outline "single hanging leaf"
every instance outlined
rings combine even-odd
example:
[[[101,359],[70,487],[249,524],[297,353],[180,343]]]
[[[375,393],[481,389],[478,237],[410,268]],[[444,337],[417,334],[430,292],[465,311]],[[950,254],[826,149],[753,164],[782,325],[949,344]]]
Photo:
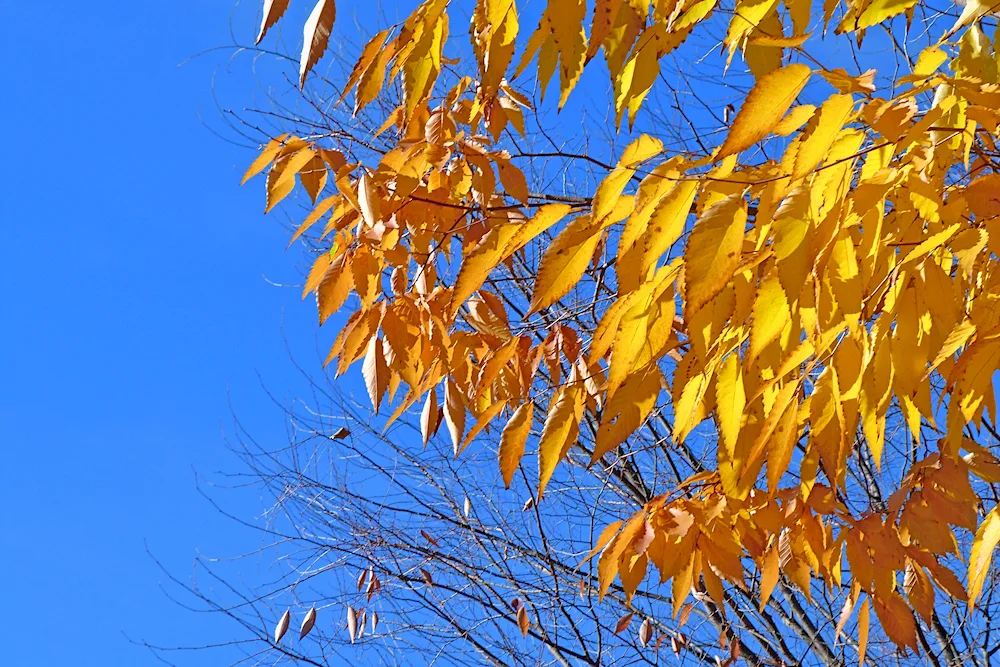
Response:
[[[694,314],[717,295],[731,279],[740,261],[747,214],[746,203],[741,193],[736,193],[710,206],[694,226],[684,253],[685,269],[685,319],[689,321]]]
[[[859,666],[864,664],[870,625],[870,607],[869,600],[867,597],[860,607],[858,618],[858,642]]]
[[[569,292],[581,279],[590,263],[602,235],[601,224],[595,224],[589,214],[573,219],[548,247],[538,267],[534,287],[533,296],[528,315],[536,312],[554,303]]]
[[[466,407],[460,391],[454,381],[449,379],[446,384],[445,395],[444,418],[453,442],[453,450],[457,456],[465,428],[466,414]]]
[[[633,617],[633,613],[629,612],[620,617],[617,622],[614,630],[614,634],[619,634],[628,628],[630,624]]]
[[[373,335],[369,342],[363,364],[363,375],[370,400],[371,399],[376,415],[379,411],[380,405],[387,389],[390,375],[383,351],[382,339]]]
[[[517,606],[517,623],[523,637],[526,637],[530,628],[529,620],[526,606],[522,604]]]
[[[357,636],[358,626],[358,618],[356,610],[352,606],[348,606],[347,611],[347,624],[351,643],[353,644]]]
[[[268,30],[278,21],[288,8],[290,0],[265,0],[262,21],[255,44],[260,44]]]
[[[279,620],[274,631],[274,642],[275,644],[279,643],[287,631],[290,623],[290,610],[286,610]]]
[[[545,488],[559,462],[565,457],[571,447],[576,441],[579,434],[579,424],[583,410],[585,391],[582,386],[570,385],[561,388],[552,400],[539,443],[539,477],[538,498],[542,497]]]
[[[811,69],[804,64],[796,63],[771,72],[761,78],[750,92],[733,122],[730,132],[714,157],[716,162],[740,152],[767,137],[794,103],[798,95],[810,77]]]
[[[379,620],[378,613],[373,611],[371,618],[371,633],[373,636],[376,632]]]
[[[335,0],[319,0],[305,23],[303,51],[300,60],[300,87],[304,86],[305,81],[309,72],[319,60],[327,48],[330,35],[336,14]]]
[[[638,633],[638,638],[640,643],[644,648],[648,645],[652,637],[653,628],[649,618],[645,618],[640,626]]]
[[[316,619],[316,611],[314,606],[307,613],[302,622],[300,629],[300,639],[304,638],[314,627]]]
[[[427,395],[421,416],[421,429],[424,448],[426,447],[431,437],[437,432],[441,419],[441,410],[437,401],[436,388],[432,387]]]
[[[768,601],[779,578],[779,565],[780,561],[777,546],[776,544],[765,555],[763,564],[761,566],[760,592],[759,597],[761,602],[759,607],[762,612],[766,606]]]
[[[968,605],[971,612],[981,591],[990,568],[994,551],[1000,541],[1000,506],[996,506],[986,517],[977,530],[971,550],[968,569]]]
[[[341,427],[333,434],[330,437],[331,440],[338,440],[346,438],[350,435],[350,431],[346,427]]]
[[[526,442],[531,429],[534,406],[533,402],[527,402],[518,407],[504,428],[501,434],[499,450],[499,463],[506,490],[510,488],[514,474],[523,456]]]

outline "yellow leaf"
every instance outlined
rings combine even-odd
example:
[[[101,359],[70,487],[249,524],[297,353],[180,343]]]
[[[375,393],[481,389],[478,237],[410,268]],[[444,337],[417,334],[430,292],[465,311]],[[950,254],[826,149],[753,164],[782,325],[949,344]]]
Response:
[[[538,498],[542,497],[545,488],[560,461],[567,455],[570,448],[577,440],[579,433],[579,423],[582,416],[585,394],[584,388],[575,384],[561,387],[552,400],[539,443],[539,475]]]
[[[791,177],[792,182],[808,174],[820,164],[827,155],[837,136],[850,116],[853,105],[852,95],[834,95],[822,105],[807,128],[804,139],[799,147]]]
[[[811,75],[811,69],[804,64],[796,63],[771,72],[759,80],[750,92],[733,122],[729,133],[722,145],[714,156],[715,161],[719,161],[726,157],[743,151],[768,136],[792,105]]]
[[[720,292],[732,277],[740,261],[747,214],[746,203],[740,192],[718,202],[707,209],[694,226],[684,253],[685,281],[685,319],[690,320],[694,314]]]
[[[288,8],[290,0],[265,0],[261,25],[259,31],[255,44],[259,44],[262,40],[267,32],[281,17]]]
[[[972,546],[969,560],[968,573],[968,605],[971,612],[984,584],[992,562],[994,551],[1000,541],[1000,505],[989,513],[977,530]]]
[[[694,201],[698,188],[698,181],[686,180],[678,183],[656,207],[651,216],[644,242],[644,246],[640,270],[640,278],[646,278],[662,256],[680,237]]]
[[[244,175],[241,181],[241,185],[251,178],[259,173],[271,163],[283,148],[285,140],[291,135],[283,134],[271,140],[254,161]]]
[[[465,257],[454,286],[449,316],[453,317],[464,301],[481,287],[492,270],[502,261],[511,255],[536,236],[543,232],[564,217],[570,210],[569,205],[559,204],[541,206],[530,221],[520,225],[511,223],[493,228],[483,237],[475,248]]]
[[[428,444],[429,440],[436,432],[439,426],[442,415],[440,407],[437,401],[436,390],[435,386],[431,388],[427,395],[421,414],[421,431],[424,448]]]
[[[777,272],[772,270],[761,282],[754,300],[751,317],[750,344],[747,358],[752,361],[772,342],[778,339],[781,333],[791,320],[791,313]]]
[[[269,212],[293,190],[295,181],[295,174],[313,159],[315,152],[308,148],[303,148],[290,156],[286,154],[276,159],[272,165],[267,177],[267,198],[265,213]],[[289,145],[285,145],[284,150],[288,149]]]
[[[732,353],[723,362],[717,374],[715,390],[716,396],[716,412],[719,425],[719,433],[723,444],[728,453],[730,459],[733,458],[739,433],[743,411],[746,405],[746,397],[742,374],[741,361],[737,354]]]
[[[580,280],[590,263],[601,236],[601,226],[594,223],[590,215],[584,215],[573,220],[554,240],[549,246],[539,264],[534,286],[532,301],[527,314],[531,314],[554,303],[569,292]]]
[[[326,51],[336,14],[336,8],[334,0],[319,0],[313,9],[304,26],[304,41],[302,54],[300,60],[300,87],[304,86],[307,75]]]
[[[506,490],[510,488],[514,473],[519,465],[524,453],[525,446],[533,421],[534,404],[530,401],[521,405],[513,414],[501,433],[499,452],[499,463]]]
[[[477,416],[476,424],[471,428],[465,437],[458,451],[459,455],[471,443],[480,432],[489,426],[492,420],[507,406],[507,399],[502,399],[491,403],[487,409]]]
[[[353,286],[353,275],[346,255],[342,255],[332,263],[319,282],[317,288],[317,305],[321,325],[333,314],[343,306]]]
[[[661,387],[662,376],[657,367],[653,366],[629,377],[610,397],[602,415],[601,423],[597,434],[595,447],[591,460],[591,465],[619,445],[640,426],[655,406]]]
[[[882,24],[889,19],[906,11],[916,4],[916,0],[873,0],[856,18],[851,11],[838,28],[838,32],[849,32],[863,30],[873,26]]]
[[[868,598],[866,597],[861,606],[858,617],[858,641],[859,665],[864,665],[868,639],[870,623],[870,603]]]
[[[762,612],[769,601],[771,594],[779,579],[779,554],[776,544],[765,553],[763,564],[761,566],[760,593],[759,592],[760,602],[759,608]]]
[[[813,115],[816,109],[815,105],[807,104],[797,106],[791,109],[774,128],[772,134],[779,136],[786,136],[797,130],[809,120]]]

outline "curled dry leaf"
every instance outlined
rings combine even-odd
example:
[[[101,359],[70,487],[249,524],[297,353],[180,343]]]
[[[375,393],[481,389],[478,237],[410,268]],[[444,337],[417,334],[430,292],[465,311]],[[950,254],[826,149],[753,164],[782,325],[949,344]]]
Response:
[[[361,591],[367,581],[368,577],[368,570],[362,570],[358,577],[357,586],[357,590]]]
[[[356,610],[352,606],[348,606],[347,611],[347,626],[351,643],[354,643],[357,635],[358,623],[358,619]]]
[[[464,500],[463,512],[465,517],[468,518],[470,515],[472,507],[471,501],[467,496]]]
[[[421,530],[420,533],[423,538],[434,546],[438,548],[440,547],[439,542],[424,530]]]
[[[517,610],[517,623],[523,637],[527,636],[530,626],[527,609],[523,604]]]
[[[287,631],[290,623],[290,610],[286,610],[279,620],[274,631],[274,642],[275,644],[279,643]]]
[[[433,579],[431,575],[426,569],[420,568],[420,572],[423,579],[426,584],[430,586],[433,585]]]
[[[300,639],[304,638],[314,627],[316,619],[316,610],[313,606],[307,613],[302,622],[300,629]]]
[[[379,620],[378,612],[373,611],[371,617],[371,633],[373,636],[376,632]]]
[[[350,435],[350,431],[345,427],[341,427],[333,434],[330,437],[331,440],[340,440],[345,438]]]
[[[524,504],[522,508],[522,511],[526,511],[532,508],[534,504],[534,497],[532,496],[527,499]]]

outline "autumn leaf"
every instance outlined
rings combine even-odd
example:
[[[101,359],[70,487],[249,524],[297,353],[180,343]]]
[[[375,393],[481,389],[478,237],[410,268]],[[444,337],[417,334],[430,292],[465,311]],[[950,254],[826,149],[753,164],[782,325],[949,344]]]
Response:
[[[727,137],[714,156],[715,161],[742,151],[765,138],[777,125],[788,110],[794,103],[799,93],[808,81],[811,71],[808,66],[801,64],[791,64],[770,73],[759,80],[747,96],[746,100],[734,120]]]
[[[526,443],[531,429],[534,406],[532,402],[528,402],[517,408],[502,431],[500,438],[499,456],[500,468],[506,490],[510,488],[514,473],[519,465],[524,453]]]
[[[741,194],[734,194],[711,206],[698,220],[689,238],[685,253],[685,314],[688,319],[721,291],[731,278],[740,262],[746,216],[746,204]]]
[[[299,86],[303,86],[309,72],[319,60],[326,50],[336,14],[335,0],[318,0],[305,24],[304,31],[304,42],[300,65]]]

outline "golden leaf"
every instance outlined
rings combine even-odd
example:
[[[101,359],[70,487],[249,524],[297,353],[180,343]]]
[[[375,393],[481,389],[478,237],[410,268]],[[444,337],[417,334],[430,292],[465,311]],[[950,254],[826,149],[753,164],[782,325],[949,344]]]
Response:
[[[798,95],[810,77],[811,71],[808,66],[801,64],[791,64],[770,73],[759,80],[749,94],[733,122],[730,132],[714,156],[716,161],[740,152],[765,138],[772,131],[795,101]]]
[[[336,15],[336,9],[334,0],[319,0],[304,25],[304,42],[302,54],[300,60],[300,74],[299,83],[300,87],[304,86],[307,75],[319,60],[327,48],[331,31]]]

